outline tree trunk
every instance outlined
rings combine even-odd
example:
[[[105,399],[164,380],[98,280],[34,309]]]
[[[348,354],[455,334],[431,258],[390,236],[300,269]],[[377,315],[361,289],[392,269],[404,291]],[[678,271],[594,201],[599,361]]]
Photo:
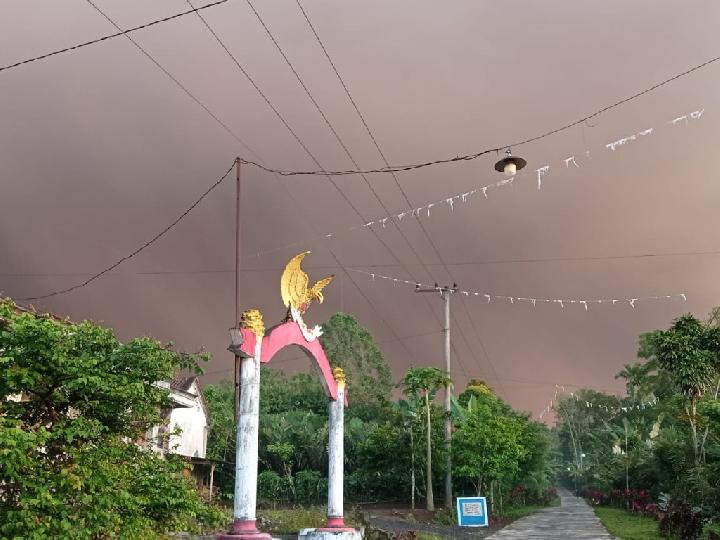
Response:
[[[629,511],[630,507],[630,500],[628,495],[629,493],[629,461],[630,455],[629,457],[628,438],[627,423],[625,420],[624,424],[625,430],[625,472],[626,486],[627,508]]]
[[[695,465],[699,465],[698,441],[696,420],[697,408],[697,398],[693,396],[691,399],[691,407],[690,411],[689,418],[691,429],[692,439],[694,454],[694,461]]]
[[[706,461],[706,457],[705,446],[709,431],[709,426],[706,426],[700,443],[700,450],[701,460],[704,465]],[[714,399],[717,400],[720,389],[720,378],[718,378],[714,395]]]
[[[477,484],[477,495],[478,497],[482,496],[483,478],[482,476],[479,476]]]
[[[425,391],[425,396],[427,420],[427,449],[426,472],[426,509],[429,511],[434,511],[434,502],[432,480],[432,461],[431,438],[431,420],[429,396],[429,392]]]
[[[414,513],[415,507],[415,466],[414,443],[414,439],[413,430],[411,424],[410,429],[411,458],[411,508]]]
[[[493,512],[495,511],[494,500],[494,482],[492,479],[490,482],[490,495],[491,511]]]

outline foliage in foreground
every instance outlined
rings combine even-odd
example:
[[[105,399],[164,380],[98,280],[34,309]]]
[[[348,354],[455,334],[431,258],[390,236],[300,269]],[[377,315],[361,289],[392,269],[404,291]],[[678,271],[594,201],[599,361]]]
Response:
[[[680,316],[667,330],[658,330],[641,335],[638,355],[644,362],[626,366],[617,376],[626,381],[627,396],[622,398],[590,390],[582,390],[560,399],[556,405],[557,426],[563,463],[562,470],[565,484],[584,493],[595,505],[608,505],[628,509],[639,515],[656,517],[662,532],[670,537],[698,539],[705,527],[707,535],[720,521],[720,324],[720,311],[716,308],[705,322],[691,315]]]
[[[111,331],[88,322],[76,324],[17,310],[9,300],[0,304],[0,435],[0,537],[40,539],[161,538],[167,530],[199,530],[216,525],[224,519],[220,511],[204,503],[191,482],[182,475],[183,464],[177,459],[163,460],[133,444],[151,425],[161,422],[161,409],[168,405],[167,391],[157,386],[156,381],[169,380],[179,369],[195,367],[197,358],[175,352],[150,339],[140,338],[121,345]]]

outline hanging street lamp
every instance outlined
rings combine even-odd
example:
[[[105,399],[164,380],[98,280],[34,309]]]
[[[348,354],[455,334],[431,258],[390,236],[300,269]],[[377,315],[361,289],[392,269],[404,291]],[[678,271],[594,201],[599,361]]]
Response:
[[[527,162],[522,158],[512,155],[511,150],[508,148],[506,152],[506,156],[495,164],[495,171],[502,172],[507,176],[513,176],[520,170],[526,166]]]
[[[248,354],[241,350],[241,347],[243,343],[243,338],[241,330],[239,327],[234,327],[229,329],[231,339],[231,343],[228,350],[238,357],[248,357]]]

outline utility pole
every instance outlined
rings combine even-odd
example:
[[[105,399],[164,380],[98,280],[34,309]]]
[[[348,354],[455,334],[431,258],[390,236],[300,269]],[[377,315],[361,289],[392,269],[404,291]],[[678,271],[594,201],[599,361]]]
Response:
[[[235,319],[234,323],[239,329],[240,321],[240,294],[241,268],[241,161],[239,157],[236,160],[236,214],[235,247]],[[237,425],[239,417],[240,405],[240,377],[241,357],[237,351],[234,357],[234,405],[235,421]]]
[[[445,412],[444,429],[446,451],[445,504],[446,509],[451,510],[453,505],[452,488],[452,467],[451,444],[452,428],[451,405],[451,389],[450,385],[451,369],[450,350],[451,352],[450,329],[450,301],[451,295],[457,291],[457,284],[453,284],[452,287],[446,286],[441,287],[435,284],[435,286],[426,288],[416,285],[415,292],[420,293],[438,293],[444,301],[444,348],[445,370],[448,381],[445,388],[444,405]]]

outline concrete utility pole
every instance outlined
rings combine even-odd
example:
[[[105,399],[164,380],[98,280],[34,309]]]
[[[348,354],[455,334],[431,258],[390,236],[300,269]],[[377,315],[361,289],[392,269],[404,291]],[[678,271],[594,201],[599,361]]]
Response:
[[[451,395],[450,382],[445,387],[444,405],[445,413],[444,430],[446,449],[445,502],[446,509],[452,509],[453,504],[452,489],[452,467],[451,444],[452,429],[451,406]],[[450,298],[453,293],[457,292],[457,285],[440,287],[436,283],[435,286],[430,288],[424,288],[416,286],[415,292],[422,293],[439,293],[444,302],[444,313],[445,317],[444,328],[444,348],[445,370],[446,374],[449,380],[451,376],[451,366],[450,353],[451,349],[450,332]]]

